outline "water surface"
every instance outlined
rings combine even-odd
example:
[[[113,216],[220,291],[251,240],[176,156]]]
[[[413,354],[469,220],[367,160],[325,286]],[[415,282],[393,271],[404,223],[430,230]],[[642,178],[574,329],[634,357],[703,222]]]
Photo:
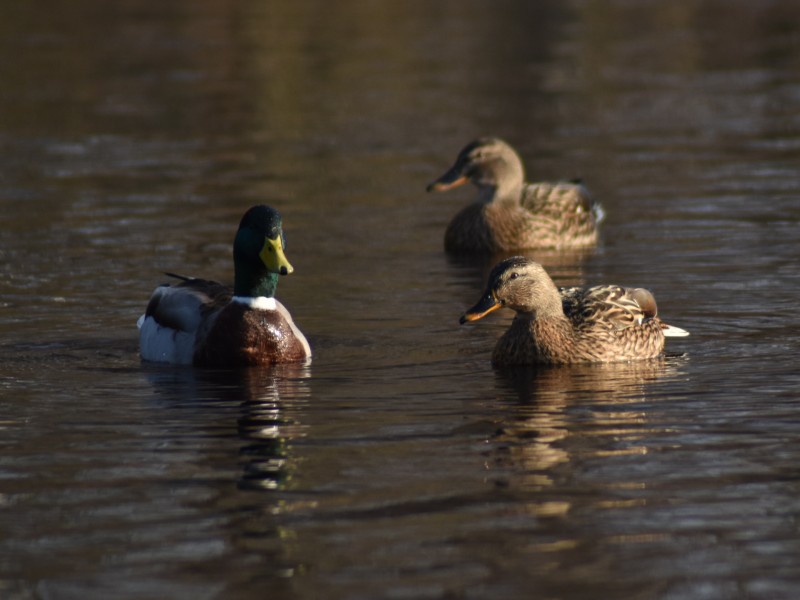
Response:
[[[0,26],[0,216],[0,596],[17,600],[88,598],[152,599],[347,598],[795,598],[800,590],[798,341],[798,151],[800,144],[799,10],[793,3],[465,2],[340,3],[335,11],[321,2],[108,2],[76,0],[66,8],[51,2],[10,5]],[[471,138],[487,134],[503,136],[521,152],[531,179],[582,177],[607,209],[601,245],[590,253],[534,253],[559,284],[616,283],[651,288],[667,321],[691,331],[691,337],[671,340],[664,359],[640,364],[496,370],[489,363],[492,345],[511,319],[503,313],[461,328],[457,317],[478,298],[492,261],[451,258],[442,253],[443,228],[474,191],[428,196],[423,189]],[[256,202],[269,202],[284,214],[288,255],[297,270],[277,290],[315,350],[311,365],[237,371],[205,371],[139,364],[135,322],[165,270],[230,281],[232,236],[242,212]]]

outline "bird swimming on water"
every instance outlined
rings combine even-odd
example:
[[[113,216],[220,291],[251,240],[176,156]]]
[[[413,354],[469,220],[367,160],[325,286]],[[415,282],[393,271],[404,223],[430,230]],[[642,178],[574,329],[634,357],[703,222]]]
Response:
[[[143,360],[205,367],[232,367],[306,361],[312,354],[305,337],[295,324],[288,310],[274,297],[279,276],[291,274],[293,270],[284,253],[285,239],[279,212],[264,204],[249,209],[242,218],[233,243],[234,288],[209,280],[172,275],[182,281],[173,285],[164,284],[155,289],[144,313],[137,322],[140,333],[140,353]]]
[[[490,273],[486,290],[480,300],[460,318],[461,324],[477,320],[502,307],[513,309],[516,314],[509,328],[497,342],[492,355],[492,362],[497,365],[556,364],[621,361],[654,358],[662,353],[666,337],[681,337],[690,335],[685,330],[665,324],[658,316],[655,298],[647,289],[608,285],[582,287],[558,288],[541,265],[528,258],[512,257],[497,264]]]
[[[554,182],[526,183],[522,160],[510,145],[498,138],[484,137],[473,141],[463,148],[451,168],[426,187],[428,191],[447,191],[471,181],[478,189],[478,199],[457,213],[445,231],[445,250],[455,253],[494,253],[537,248],[568,249],[586,248],[595,245],[598,239],[598,226],[603,217],[602,207],[590,195],[588,191],[580,182]]]

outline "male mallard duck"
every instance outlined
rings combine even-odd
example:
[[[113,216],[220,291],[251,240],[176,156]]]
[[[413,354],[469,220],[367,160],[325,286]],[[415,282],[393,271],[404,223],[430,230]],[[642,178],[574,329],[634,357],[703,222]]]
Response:
[[[141,355],[144,360],[209,367],[230,367],[303,361],[311,355],[308,341],[295,325],[289,312],[274,296],[279,275],[286,275],[294,271],[284,255],[284,237],[279,213],[271,207],[261,205],[250,208],[242,218],[233,245],[235,276],[233,289],[213,281],[175,276],[183,281],[175,285],[161,285],[153,292],[145,313],[138,321]]]
[[[514,149],[505,142],[496,138],[479,138],[462,149],[452,167],[427,187],[427,191],[446,191],[470,181],[480,190],[477,201],[461,210],[452,220],[445,233],[445,249],[450,252],[472,252],[491,253],[534,248],[582,248],[596,244],[598,237],[597,227],[603,216],[601,206],[591,198],[587,189],[582,184],[567,182],[525,184],[522,162]]]
[[[497,264],[490,273],[487,288],[482,299],[462,316],[460,322],[474,321],[501,307],[510,308],[517,312],[510,327],[499,340],[492,355],[492,363],[500,365],[539,364],[563,364],[581,362],[605,362],[652,358],[662,353],[665,336],[681,337],[689,334],[684,330],[666,325],[657,316],[657,307],[653,295],[644,288],[628,288],[612,285],[589,287],[557,288],[541,265],[525,257],[512,257]]]

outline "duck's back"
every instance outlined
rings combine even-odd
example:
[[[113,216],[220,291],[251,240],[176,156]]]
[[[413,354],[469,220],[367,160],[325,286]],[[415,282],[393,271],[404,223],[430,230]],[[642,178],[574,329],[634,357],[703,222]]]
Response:
[[[541,248],[553,248],[558,249],[591,247],[598,242],[598,225],[603,216],[601,206],[594,201],[585,187],[579,184],[566,182],[551,183],[544,182],[525,185],[519,202],[509,201],[475,202],[462,209],[452,220],[445,233],[445,249],[452,252],[506,252],[520,249]]]
[[[592,360],[621,360],[654,357],[662,352],[664,345],[664,337],[661,323],[657,316],[656,301],[649,291],[642,288],[628,288],[612,285],[604,286],[563,288],[561,292],[563,309],[575,332],[576,352]]]
[[[567,182],[540,182],[527,184],[523,189],[520,204],[536,221],[540,246],[563,247],[585,247],[595,245],[598,239],[598,226],[604,215],[600,204],[593,199],[586,187],[579,183]]]

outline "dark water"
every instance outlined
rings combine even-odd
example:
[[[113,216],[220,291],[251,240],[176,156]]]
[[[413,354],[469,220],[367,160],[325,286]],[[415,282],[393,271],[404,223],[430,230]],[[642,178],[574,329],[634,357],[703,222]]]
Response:
[[[590,599],[795,598],[800,594],[800,420],[798,224],[800,220],[800,5],[792,2],[349,2],[259,2],[46,1],[6,3],[0,31],[0,593],[3,599],[496,598]],[[670,343],[664,361],[626,365],[497,371],[488,364],[493,342],[508,323],[508,314],[459,328],[458,316],[478,298],[490,262],[450,260],[442,251],[443,227],[473,191],[428,197],[423,190],[468,140],[483,133],[504,136],[520,150],[532,178],[582,177],[602,201],[608,215],[599,249],[583,254],[536,254],[559,283],[617,283],[650,287],[666,320],[693,333]],[[294,272],[277,290],[315,349],[311,366],[217,373],[139,364],[135,322],[164,269],[229,280],[231,236],[244,209],[265,200],[282,210]]]

